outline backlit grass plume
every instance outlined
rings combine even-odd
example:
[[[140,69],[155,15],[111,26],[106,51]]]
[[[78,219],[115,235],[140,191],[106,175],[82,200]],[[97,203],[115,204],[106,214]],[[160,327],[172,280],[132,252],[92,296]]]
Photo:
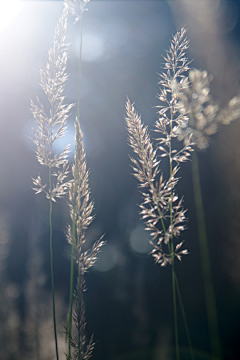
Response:
[[[211,140],[211,136],[220,130],[222,124],[227,125],[233,121],[240,118],[240,94],[238,94],[228,101],[227,106],[222,107],[219,101],[214,100],[211,91],[210,84],[213,78],[206,70],[191,69],[188,74],[185,87],[179,92],[177,105],[180,112],[188,112],[189,121],[184,123],[177,131],[179,141],[187,142],[189,133],[192,133],[192,138],[195,144],[196,149],[203,151],[209,147]],[[192,175],[195,203],[198,225],[198,233],[203,275],[205,300],[209,331],[212,355],[221,358],[221,343],[218,328],[218,320],[214,287],[211,266],[211,258],[208,243],[202,194],[200,179],[200,173],[198,159],[199,150],[193,154],[192,161]]]
[[[215,100],[213,98],[211,94],[210,84],[213,78],[206,70],[202,71],[194,68],[189,71],[185,86],[179,94],[177,106],[179,107],[179,112],[188,113],[189,121],[183,124],[183,126],[178,129],[178,141],[187,141],[189,134],[192,133],[192,138],[198,150],[204,150],[210,145],[210,137],[218,131],[221,124],[226,125],[239,118],[240,118],[240,94],[233,97],[228,103],[226,107],[221,107],[219,103]]]
[[[94,205],[92,200],[90,200],[90,192],[88,180],[89,174],[86,163],[85,153],[83,145],[83,137],[77,117],[75,126],[76,130],[75,143],[76,149],[74,158],[75,162],[72,167],[72,171],[73,179],[70,183],[69,193],[70,207],[70,213],[73,223],[74,229],[69,225],[67,233],[67,238],[70,244],[74,244],[75,252],[75,259],[77,263],[78,274],[77,277],[77,284],[75,294],[76,304],[75,313],[73,314],[73,318],[77,332],[76,336],[72,336],[70,330],[68,334],[70,346],[75,350],[73,353],[76,359],[88,360],[91,356],[94,345],[92,336],[87,344],[85,332],[86,325],[84,305],[83,294],[85,290],[85,273],[93,266],[97,259],[97,255],[104,243],[101,238],[93,244],[91,249],[86,248],[86,239],[85,234],[88,227],[93,222],[93,217],[92,213]],[[67,359],[71,359],[71,352],[67,355]]]
[[[86,359],[91,356],[91,352],[93,348],[93,344],[91,339],[87,347],[85,341],[85,322],[83,296],[85,278],[84,280],[85,267],[87,258],[90,262],[88,267],[92,266],[96,259],[95,256],[103,243],[100,241],[93,246],[92,255],[82,252],[82,246],[85,242],[85,232],[92,219],[91,213],[93,209],[93,204],[89,199],[90,192],[88,186],[88,173],[86,169],[85,155],[82,142],[82,135],[79,122],[80,114],[80,94],[81,74],[82,52],[82,30],[83,16],[84,12],[88,10],[85,5],[91,0],[65,0],[65,4],[71,13],[75,18],[74,24],[78,22],[80,26],[79,31],[80,34],[79,59],[77,85],[78,90],[77,97],[77,113],[75,126],[76,132],[75,144],[76,148],[74,161],[76,162],[72,170],[74,179],[71,183],[70,192],[70,212],[72,221],[72,225],[68,230],[68,239],[71,244],[70,286],[69,297],[69,310],[66,331],[68,342],[68,353],[67,358],[70,360],[72,356],[72,351],[71,347],[75,348],[74,354],[79,360],[82,356]],[[75,251],[77,252],[78,276],[77,290],[75,294],[76,300],[76,312],[73,316],[74,260],[74,255]],[[73,318],[77,328],[78,337],[73,338],[72,333],[72,320]]]
[[[180,292],[174,266],[175,257],[179,260],[189,251],[182,249],[183,241],[178,239],[185,227],[185,211],[183,205],[183,199],[177,196],[176,187],[179,180],[177,174],[180,168],[180,164],[189,159],[192,150],[191,133],[182,148],[176,148],[176,140],[178,129],[188,121],[187,113],[180,112],[177,105],[179,92],[185,87],[187,79],[183,74],[189,69],[189,63],[185,53],[188,47],[188,40],[184,37],[187,29],[183,28],[172,39],[170,47],[165,56],[164,72],[160,75],[160,93],[157,98],[165,105],[159,105],[158,118],[155,124],[155,132],[157,133],[156,146],[152,143],[147,126],[143,125],[140,117],[128,99],[125,107],[127,113],[126,120],[130,145],[137,156],[130,158],[133,164],[134,175],[140,183],[140,187],[146,189],[142,194],[144,201],[140,206],[142,219],[145,220],[146,228],[150,233],[152,239],[150,242],[153,247],[151,253],[157,263],[163,266],[172,265],[172,280],[173,298],[174,324],[176,351],[176,358],[179,359],[178,329],[177,321],[176,290],[179,297],[189,343],[191,350],[191,342]],[[161,166],[168,170],[164,172],[160,170]]]
[[[89,1],[91,0],[64,0],[65,3],[73,16],[75,16],[75,23],[76,23],[80,20],[81,20],[83,13],[88,10],[86,7],[87,3],[91,2]]]
[[[218,101],[214,100],[211,94],[210,84],[213,78],[206,70],[202,71],[195,69],[190,69],[185,88],[179,93],[177,106],[180,112],[188,112],[189,121],[184,123],[182,127],[178,129],[178,140],[184,143],[187,141],[190,132],[191,134],[197,150],[205,151],[210,144],[211,138],[220,128],[222,124],[227,125],[233,121],[240,118],[240,94],[238,94],[228,101],[228,105],[222,108]],[[211,266],[211,259],[208,242],[202,194],[198,156],[200,152],[193,153],[192,162],[192,175],[195,203],[198,225],[198,234],[201,254],[205,301],[208,323],[212,355],[221,358],[221,343],[218,328],[218,320],[215,294]]]
[[[67,57],[66,50],[68,46],[65,41],[67,26],[67,8],[63,12],[56,29],[53,46],[50,50],[48,56],[48,62],[45,69],[40,69],[40,84],[48,100],[49,106],[47,110],[37,97],[37,104],[32,101],[30,109],[33,115],[38,128],[37,130],[33,129],[35,136],[34,141],[37,146],[36,155],[40,164],[49,167],[49,189],[46,190],[47,185],[43,184],[40,176],[33,180],[36,193],[44,192],[47,198],[55,202],[57,197],[61,197],[67,192],[66,179],[68,172],[68,161],[67,159],[70,145],[66,146],[62,153],[58,155],[53,153],[53,143],[65,135],[66,127],[70,109],[73,107],[73,104],[64,104],[65,97],[63,93],[66,81],[68,77],[66,73]],[[56,178],[56,182],[52,182],[52,177]]]
[[[68,158],[69,146],[66,146],[64,150],[59,155],[53,153],[53,143],[65,135],[66,127],[70,109],[73,107],[73,104],[64,104],[65,98],[63,94],[66,81],[68,77],[66,73],[67,57],[66,50],[68,46],[65,41],[67,26],[67,19],[68,11],[65,7],[56,28],[53,47],[49,50],[48,57],[48,62],[45,69],[40,69],[40,84],[47,98],[48,103],[45,107],[37,97],[37,103],[31,102],[30,109],[38,127],[37,130],[33,130],[35,136],[33,140],[37,146],[36,155],[40,164],[49,168],[48,183],[44,184],[40,175],[35,179],[33,179],[34,187],[36,194],[44,192],[50,204],[49,216],[50,238],[51,277],[52,291],[53,318],[56,354],[58,360],[58,350],[56,324],[55,306],[54,283],[52,232],[52,202],[56,202],[56,198],[59,198],[66,194],[68,189],[68,183],[67,179],[68,173]]]
[[[184,28],[174,36],[169,50],[164,58],[166,72],[160,75],[160,79],[161,91],[158,97],[160,101],[165,103],[164,107],[159,105],[158,118],[155,124],[155,132],[160,136],[156,139],[157,143],[155,149],[151,140],[147,126],[144,126],[140,117],[128,99],[126,106],[127,115],[126,119],[129,137],[129,143],[138,157],[136,158],[131,157],[135,177],[139,180],[141,188],[146,188],[148,192],[142,192],[144,202],[140,205],[142,218],[146,221],[146,230],[150,230],[152,239],[151,243],[154,248],[151,252],[156,262],[164,266],[168,264],[172,264],[176,256],[180,261],[182,255],[187,254],[187,250],[181,250],[183,242],[175,241],[184,229],[185,215],[185,211],[183,208],[183,200],[179,199],[175,189],[179,179],[176,175],[180,169],[180,164],[188,159],[192,150],[191,135],[189,135],[187,143],[179,150],[175,149],[173,140],[177,137],[178,130],[188,119],[185,113],[179,111],[177,106],[178,94],[185,86],[186,79],[182,74],[188,70],[188,62],[185,53],[188,46],[188,42],[184,37],[186,31]],[[169,174],[167,176],[160,171],[160,157],[168,159]]]

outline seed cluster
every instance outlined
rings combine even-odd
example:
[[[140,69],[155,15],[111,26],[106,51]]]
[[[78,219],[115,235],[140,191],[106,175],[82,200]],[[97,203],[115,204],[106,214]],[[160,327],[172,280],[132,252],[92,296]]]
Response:
[[[181,261],[181,256],[189,252],[181,249],[183,241],[179,242],[175,244],[175,240],[185,228],[184,223],[186,219],[185,214],[186,210],[183,209],[183,199],[179,199],[175,191],[179,178],[176,176],[180,168],[180,163],[184,162],[189,159],[193,144],[191,140],[191,134],[189,134],[185,143],[181,149],[174,148],[174,138],[178,137],[178,132],[188,121],[187,115],[183,110],[179,112],[178,99],[179,94],[186,85],[186,78],[183,74],[189,69],[189,65],[185,52],[188,47],[188,42],[185,37],[186,29],[182,28],[173,38],[169,50],[164,58],[165,62],[164,69],[167,70],[160,75],[160,95],[158,95],[159,100],[165,104],[158,107],[158,118],[155,124],[155,132],[160,136],[154,140],[157,141],[155,148],[151,140],[147,126],[144,126],[139,115],[135,110],[133,105],[127,99],[126,108],[127,115],[126,120],[129,137],[129,143],[138,158],[130,158],[133,164],[134,175],[140,183],[140,188],[146,188],[148,192],[142,192],[144,201],[140,206],[142,219],[144,219],[146,224],[146,230],[150,231],[152,239],[150,242],[153,247],[151,253],[156,262],[164,266],[173,263],[175,256]],[[167,159],[169,171],[169,176],[164,180],[165,175],[160,170],[160,158]]]

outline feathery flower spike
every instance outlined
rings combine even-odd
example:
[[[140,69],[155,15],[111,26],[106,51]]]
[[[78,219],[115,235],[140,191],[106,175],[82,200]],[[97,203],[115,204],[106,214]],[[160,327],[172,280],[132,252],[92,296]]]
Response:
[[[65,147],[61,154],[53,154],[52,147],[54,142],[64,136],[67,128],[67,120],[69,116],[69,112],[74,105],[72,104],[64,104],[65,97],[63,94],[65,83],[68,77],[66,73],[67,57],[66,50],[68,46],[65,42],[67,23],[67,18],[68,12],[65,8],[56,28],[53,47],[49,50],[48,57],[48,62],[45,69],[40,69],[40,75],[41,79],[40,84],[48,100],[50,109],[48,113],[39,99],[37,97],[37,104],[31,100],[30,108],[38,128],[37,130],[33,129],[34,135],[33,141],[37,145],[36,156],[40,164],[46,166],[50,169],[57,169],[50,175],[56,178],[55,184],[47,191],[46,184],[42,184],[42,180],[40,176],[32,181],[36,187],[34,188],[36,193],[45,192],[47,198],[55,202],[56,198],[60,198],[67,192],[68,186],[66,180],[68,173],[68,161],[69,145]]]
[[[70,215],[76,226],[74,240],[73,237],[72,226],[69,225],[67,231],[67,240],[71,245],[73,240],[76,255],[75,257],[78,270],[77,285],[75,293],[76,304],[75,313],[73,314],[73,318],[77,331],[77,337],[70,336],[70,343],[74,350],[74,356],[78,359],[86,360],[90,359],[94,347],[93,338],[92,336],[88,344],[86,344],[85,330],[86,326],[84,305],[83,294],[85,290],[85,273],[94,265],[97,260],[97,256],[101,248],[106,243],[102,240],[103,236],[95,242],[90,250],[84,250],[83,247],[86,242],[85,234],[88,227],[92,222],[94,218],[92,214],[94,206],[93,202],[90,198],[89,177],[89,171],[87,170],[86,157],[83,145],[83,137],[78,119],[76,117],[76,130],[75,143],[76,149],[74,158],[75,162],[72,167],[72,172],[73,180],[70,181],[69,191],[70,209]]]
[[[198,150],[204,150],[209,146],[210,140],[210,136],[217,132],[220,124],[228,125],[231,122],[239,118],[240,118],[240,94],[239,94],[231,99],[226,107],[221,109],[220,104],[213,100],[210,91],[210,83],[214,77],[208,74],[206,70],[202,71],[195,69],[191,69],[188,74],[188,79],[185,77],[185,87],[179,92],[177,106],[180,112],[188,113],[189,121],[187,122],[183,122],[181,127],[177,129],[178,140],[186,142],[191,132],[192,134],[192,138]]]
[[[84,12],[88,10],[86,7],[88,3],[91,0],[64,0],[65,4],[69,9],[71,13],[71,14],[75,16],[75,22],[73,23],[77,23],[82,17]]]
[[[193,144],[191,140],[191,134],[189,134],[185,145],[179,150],[175,150],[173,140],[177,137],[177,133],[179,128],[189,120],[185,112],[179,112],[177,105],[179,92],[186,86],[187,78],[183,75],[189,68],[189,63],[186,57],[185,52],[188,47],[188,41],[184,38],[186,31],[185,27],[174,36],[169,49],[164,59],[165,61],[164,69],[167,70],[160,75],[160,82],[161,88],[158,97],[160,101],[166,104],[165,106],[158,106],[158,118],[155,124],[155,132],[161,135],[157,139],[157,144],[155,149],[151,140],[147,126],[144,126],[133,105],[128,99],[126,105],[126,110],[127,114],[126,119],[129,137],[129,143],[138,158],[130,158],[133,164],[134,175],[140,183],[140,188],[146,188],[148,192],[142,192],[144,201],[140,206],[142,219],[145,219],[146,230],[150,231],[152,239],[150,242],[153,247],[151,253],[156,262],[164,266],[173,263],[174,256],[181,261],[182,255],[188,254],[188,250],[182,250],[183,241],[174,245],[174,239],[178,237],[185,228],[184,223],[186,219],[185,214],[186,210],[183,209],[183,199],[178,200],[178,196],[175,192],[175,188],[179,180],[176,176],[181,163],[189,159]],[[168,159],[169,177],[164,181],[164,174],[160,172],[160,162],[159,157]]]

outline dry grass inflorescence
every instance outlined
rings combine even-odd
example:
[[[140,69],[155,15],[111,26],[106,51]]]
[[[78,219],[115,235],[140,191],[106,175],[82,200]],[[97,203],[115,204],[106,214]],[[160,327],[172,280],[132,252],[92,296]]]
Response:
[[[84,12],[88,10],[86,7],[86,5],[91,1],[89,0],[64,0],[65,3],[73,16],[75,16],[75,23],[81,20]]]
[[[45,70],[41,69],[40,74],[41,80],[40,84],[48,100],[48,107],[44,106],[37,97],[37,103],[31,102],[31,111],[38,128],[34,132],[35,136],[33,140],[37,146],[36,155],[40,164],[49,167],[49,182],[44,184],[40,175],[33,181],[36,194],[44,192],[50,203],[49,219],[50,235],[52,293],[53,316],[56,354],[56,358],[59,359],[57,336],[55,308],[52,238],[52,203],[69,192],[70,217],[72,221],[67,230],[67,240],[72,245],[69,308],[69,314],[66,329],[66,334],[68,342],[68,352],[65,357],[69,360],[73,358],[87,360],[91,357],[94,346],[93,337],[87,342],[85,331],[86,325],[83,295],[85,289],[85,275],[89,268],[93,266],[97,259],[97,255],[104,243],[101,238],[93,244],[91,249],[87,249],[85,233],[88,227],[92,222],[94,218],[92,214],[95,205],[90,198],[89,175],[87,168],[85,151],[83,145],[83,136],[80,128],[79,115],[75,119],[75,151],[74,162],[71,167],[72,179],[70,177],[68,154],[70,145],[66,146],[60,155],[53,153],[53,143],[65,135],[67,127],[67,121],[74,104],[64,104],[64,89],[68,76],[66,72],[67,62],[67,50],[68,46],[65,42],[67,27],[68,9],[75,17],[75,23],[81,19],[89,0],[72,1],[66,1],[62,15],[59,21],[55,32],[54,43],[48,54],[48,62]],[[73,265],[74,259],[77,265],[77,283],[75,292],[73,289],[74,269]],[[72,318],[75,324],[76,330],[72,335]],[[73,313],[73,295],[75,299],[75,310]]]
[[[181,260],[181,256],[187,254],[187,250],[182,250],[183,241],[179,242],[175,241],[185,228],[185,211],[183,205],[183,198],[180,199],[176,193],[176,186],[179,180],[177,174],[180,168],[180,164],[189,159],[193,144],[191,138],[191,134],[188,134],[185,145],[179,150],[174,147],[174,140],[182,126],[188,121],[187,112],[183,111],[179,112],[178,101],[179,94],[185,87],[188,79],[183,75],[189,68],[189,63],[185,53],[188,47],[188,40],[184,38],[186,31],[185,27],[174,36],[169,49],[164,59],[165,63],[164,69],[167,71],[161,74],[159,83],[161,86],[159,100],[166,104],[158,106],[158,118],[155,124],[155,131],[159,137],[155,139],[157,143],[155,149],[151,140],[148,128],[144,126],[139,115],[135,110],[134,106],[128,100],[126,104],[127,115],[126,119],[129,137],[129,143],[138,158],[131,157],[135,177],[139,180],[141,188],[147,188],[148,192],[142,192],[144,200],[140,206],[142,218],[146,221],[146,230],[150,230],[152,239],[151,243],[153,247],[152,254],[156,262],[163,266],[173,263],[175,257]],[[160,158],[166,158],[168,162],[169,175],[163,174],[159,169]]]
[[[67,233],[67,237],[68,241],[71,245],[74,244],[78,271],[77,280],[77,284],[75,294],[76,303],[75,312],[73,315],[73,319],[77,330],[77,335],[69,339],[71,345],[74,349],[74,355],[76,359],[88,360],[91,356],[94,347],[93,338],[92,336],[88,344],[87,342],[85,332],[86,324],[83,298],[83,294],[86,289],[85,286],[85,273],[93,266],[97,259],[97,255],[99,252],[101,247],[106,243],[102,240],[103,236],[93,244],[92,249],[84,251],[84,245],[86,241],[85,234],[86,230],[93,220],[92,212],[93,210],[93,201],[90,200],[90,191],[88,181],[89,174],[86,163],[85,152],[83,146],[83,138],[78,119],[76,119],[76,135],[75,142],[76,146],[75,157],[75,162],[72,167],[73,180],[70,181],[69,197],[70,201],[70,213],[73,223],[76,228],[74,232],[75,236],[73,236],[72,226],[69,225]],[[72,357],[69,354],[68,359]]]
[[[185,86],[179,94],[179,100],[177,105],[180,112],[188,114],[189,120],[178,129],[178,140],[181,141],[187,142],[190,133],[197,149],[200,150],[204,150],[209,146],[210,140],[210,136],[218,132],[220,124],[227,125],[240,117],[240,95],[234,96],[228,103],[226,107],[221,108],[219,103],[213,99],[210,88],[210,84],[213,78],[206,70],[200,71],[202,70],[194,69],[189,70],[188,76],[185,80]]]
[[[188,254],[188,249],[182,249],[183,241],[177,240],[185,229],[186,218],[183,203],[183,197],[179,198],[175,190],[179,180],[177,174],[180,169],[181,164],[189,159],[193,150],[192,133],[188,134],[184,144],[179,148],[176,140],[179,131],[188,121],[187,111],[179,111],[179,95],[186,85],[188,80],[185,74],[189,69],[189,64],[186,53],[189,43],[185,35],[187,30],[183,27],[173,38],[164,58],[164,71],[160,75],[160,93],[157,98],[165,105],[158,105],[158,117],[155,123],[155,147],[151,140],[148,128],[142,122],[133,105],[128,99],[126,105],[126,120],[129,137],[129,143],[138,158],[130,157],[133,164],[134,175],[140,183],[140,187],[148,190],[142,193],[144,201],[140,206],[140,214],[146,225],[145,229],[150,231],[151,238],[150,243],[153,247],[151,253],[156,262],[163,267],[169,264],[172,268],[172,282],[173,304],[176,359],[180,359],[179,350],[177,308],[176,294],[179,299],[192,358],[193,360],[191,341],[175,269],[175,258],[181,260],[183,255]],[[168,169],[163,173],[160,169],[160,163],[162,168]]]
[[[182,124],[177,131],[177,138],[185,144],[188,143],[189,134],[192,134],[192,138],[196,149],[202,152],[208,148],[211,142],[211,136],[217,133],[222,125],[227,125],[240,117],[240,96],[239,94],[230,99],[225,107],[221,107],[220,103],[214,100],[211,94],[210,84],[213,78],[206,70],[193,69],[189,70],[188,77],[185,78],[185,84],[178,96],[178,101],[177,106],[180,112],[188,115],[189,120]],[[194,153],[192,164],[192,175],[196,212],[198,224],[198,236],[199,240],[202,265],[202,270],[204,282],[204,287],[205,303],[208,321],[209,332],[212,354],[221,358],[221,343],[218,328],[218,320],[214,287],[211,266],[211,258],[208,243],[202,194],[200,179],[200,173],[197,153]]]
[[[51,276],[54,332],[56,352],[57,359],[59,358],[58,353],[58,348],[56,322],[54,282],[53,257],[53,240],[52,217],[52,203],[56,202],[56,198],[60,198],[67,193],[69,183],[67,179],[69,173],[68,168],[68,162],[69,144],[60,155],[53,154],[53,143],[65,135],[67,120],[69,116],[69,112],[74,104],[64,104],[65,97],[63,94],[65,85],[67,78],[66,70],[67,62],[67,45],[65,42],[67,27],[67,19],[68,13],[67,8],[65,8],[56,28],[53,47],[49,50],[48,57],[48,62],[45,70],[40,69],[40,84],[48,100],[48,106],[47,110],[37,97],[37,105],[32,100],[30,109],[38,127],[37,131],[33,129],[35,136],[34,141],[37,146],[36,154],[38,162],[42,165],[48,167],[49,171],[48,183],[43,184],[40,175],[32,181],[34,182],[36,194],[44,192],[50,204],[49,214],[50,242]],[[46,190],[47,184],[50,189]],[[53,181],[56,176],[56,182]]]
[[[64,104],[65,97],[63,94],[65,84],[68,77],[66,73],[67,59],[67,55],[66,51],[68,46],[65,42],[67,27],[67,17],[68,13],[66,8],[65,8],[57,26],[54,39],[54,45],[50,50],[48,56],[48,62],[45,70],[41,69],[40,74],[41,79],[40,84],[49,102],[49,111],[46,110],[41,102],[37,97],[37,104],[32,101],[30,109],[38,127],[37,131],[33,129],[35,136],[34,141],[37,146],[36,155],[40,164],[49,167],[49,190],[46,190],[46,184],[42,184],[42,180],[40,176],[32,181],[34,182],[36,194],[44,192],[48,200],[56,202],[56,198],[60,198],[67,193],[68,183],[66,179],[68,175],[68,162],[69,144],[60,155],[54,154],[52,149],[53,143],[65,135],[68,116],[73,104]],[[56,178],[55,185],[51,180],[52,177]]]
[[[186,55],[189,43],[185,36],[187,28],[183,28],[172,37],[169,49],[164,57],[163,71],[160,75],[160,93],[158,97],[161,104],[157,106],[158,111],[152,141],[148,127],[144,125],[133,104],[128,99],[126,103],[126,121],[130,144],[135,154],[131,158],[134,175],[139,182],[142,190],[143,202],[140,206],[140,214],[146,225],[146,230],[150,232],[152,249],[151,253],[156,263],[163,266],[172,265],[173,305],[174,311],[176,350],[176,358],[179,359],[176,297],[177,292],[182,307],[182,302],[174,266],[175,258],[181,260],[183,255],[188,254],[188,250],[183,248],[184,241],[180,238],[186,227],[186,211],[183,206],[183,198],[177,194],[178,174],[183,162],[189,160],[194,146],[202,150],[208,147],[211,135],[216,133],[220,124],[228,124],[240,116],[240,94],[231,99],[226,107],[222,108],[210,95],[210,83],[212,78],[207,72],[189,68],[190,63]],[[79,92],[77,96],[77,115],[75,121],[75,152],[73,164],[68,163],[69,145],[59,154],[54,153],[53,144],[65,135],[69,116],[74,104],[65,104],[64,88],[68,77],[66,72],[68,55],[67,51],[69,44],[65,43],[67,27],[68,11],[75,17],[75,23],[81,22],[89,0],[65,0],[65,7],[56,29],[53,46],[49,51],[46,68],[40,70],[40,83],[47,100],[46,104],[37,98],[36,102],[31,101],[30,109],[37,125],[33,140],[36,145],[36,156],[39,163],[48,168],[48,180],[44,181],[40,175],[33,180],[35,194],[44,193],[50,204],[49,216],[53,318],[56,358],[59,360],[55,308],[53,260],[52,204],[69,192],[70,224],[67,229],[66,236],[71,248],[70,288],[69,295],[69,312],[66,327],[66,335],[68,346],[66,357],[69,360],[73,358],[87,360],[91,358],[94,345],[93,336],[87,341],[84,299],[84,293],[86,289],[85,276],[89,269],[95,264],[98,254],[105,242],[101,236],[89,249],[85,233],[93,220],[94,203],[90,196],[89,178],[81,128],[79,111],[80,107]],[[78,89],[80,89],[81,71],[81,43],[80,46]],[[77,271],[77,280],[75,290],[73,285],[74,277],[74,261]],[[216,332],[217,325],[213,325],[212,333]],[[73,310],[73,301],[75,297],[75,310]],[[74,321],[75,331],[71,330]],[[215,304],[213,299],[210,307]],[[182,308],[184,319],[185,314]]]

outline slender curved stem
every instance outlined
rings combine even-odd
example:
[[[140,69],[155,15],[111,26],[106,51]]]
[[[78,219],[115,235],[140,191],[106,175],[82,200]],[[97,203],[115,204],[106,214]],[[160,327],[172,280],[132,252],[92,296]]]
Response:
[[[72,239],[71,254],[70,277],[69,303],[69,312],[67,324],[67,331],[66,331],[68,339],[68,360],[71,360],[71,347],[72,327],[72,323],[73,301],[73,293],[74,271],[74,252],[75,242],[76,228],[75,219],[76,207],[74,202],[73,212],[72,227]],[[78,78],[78,84],[77,107],[77,118],[79,121],[80,111],[80,93],[81,73],[82,51],[82,17],[80,20],[80,53],[79,57]],[[77,177],[78,169],[77,171],[78,161],[77,156],[78,152],[77,150],[78,142],[76,138],[76,142],[75,161],[74,192],[74,200],[76,197],[76,185]]]
[[[175,285],[176,283],[176,279],[174,267],[174,263],[172,263],[172,281],[173,299],[174,317],[174,325],[175,339],[176,355],[176,359],[179,360],[180,356],[179,355],[179,347],[178,330],[177,314],[176,297],[176,289]]]
[[[69,302],[69,311],[67,325],[67,331],[66,331],[68,339],[68,359],[70,360],[71,358],[71,337],[72,321],[73,295],[73,291],[74,271],[74,255],[75,235],[75,205],[73,211],[72,231],[72,238],[71,255],[71,259],[70,278],[70,283]]]
[[[198,158],[197,154],[194,150],[192,158],[192,174],[194,193],[195,203],[197,216],[198,228],[198,232],[200,248],[204,285],[205,303],[207,314],[208,323],[210,339],[212,355],[215,355],[221,358],[221,349],[219,336],[218,331],[218,324],[215,295],[212,277],[211,264],[207,236],[204,211],[201,188],[199,172]]]
[[[83,310],[83,293],[84,275],[79,268],[78,281],[77,289],[78,297],[78,315],[79,327],[80,327],[78,330],[78,359],[80,360],[82,359],[82,355],[81,355],[83,348],[82,350],[81,344],[82,346],[81,336],[83,336],[82,332],[81,331],[81,324],[82,318],[81,313]]]
[[[183,303],[179,286],[178,280],[175,272],[175,278],[176,288],[179,300],[181,310],[184,323],[185,329],[187,336],[188,341],[190,349],[191,359],[194,360],[194,356],[193,351],[190,334],[188,326],[187,321],[186,315]]]
[[[54,282],[54,278],[53,259],[53,237],[52,218],[52,201],[50,197],[50,204],[49,217],[50,237],[50,253],[51,273],[51,278],[52,296],[52,300],[53,316],[54,330],[55,344],[56,356],[57,360],[59,360],[58,351],[57,333],[56,328],[56,323],[55,304],[55,299]],[[50,196],[52,191],[51,174],[51,167],[49,167],[49,178]]]
[[[174,325],[175,339],[176,355],[176,359],[179,360],[180,358],[179,353],[179,349],[178,328],[177,312],[176,295],[176,286],[175,288],[176,278],[174,264],[174,249],[173,238],[173,234],[171,234],[171,243],[170,248],[171,248],[172,268],[172,283],[173,299],[174,319]],[[170,175],[170,179],[172,176],[172,145],[170,141],[169,150],[169,155]],[[170,218],[170,225],[172,226],[173,222],[172,209],[172,202],[170,202],[170,208],[169,212]],[[170,108],[171,121],[170,122],[170,134],[172,131],[172,121],[173,117],[172,108]]]
[[[80,43],[79,56],[79,60],[78,77],[78,89],[77,106],[77,117],[79,121],[80,111],[80,92],[81,78],[81,74],[82,56],[82,17],[80,20]]]

